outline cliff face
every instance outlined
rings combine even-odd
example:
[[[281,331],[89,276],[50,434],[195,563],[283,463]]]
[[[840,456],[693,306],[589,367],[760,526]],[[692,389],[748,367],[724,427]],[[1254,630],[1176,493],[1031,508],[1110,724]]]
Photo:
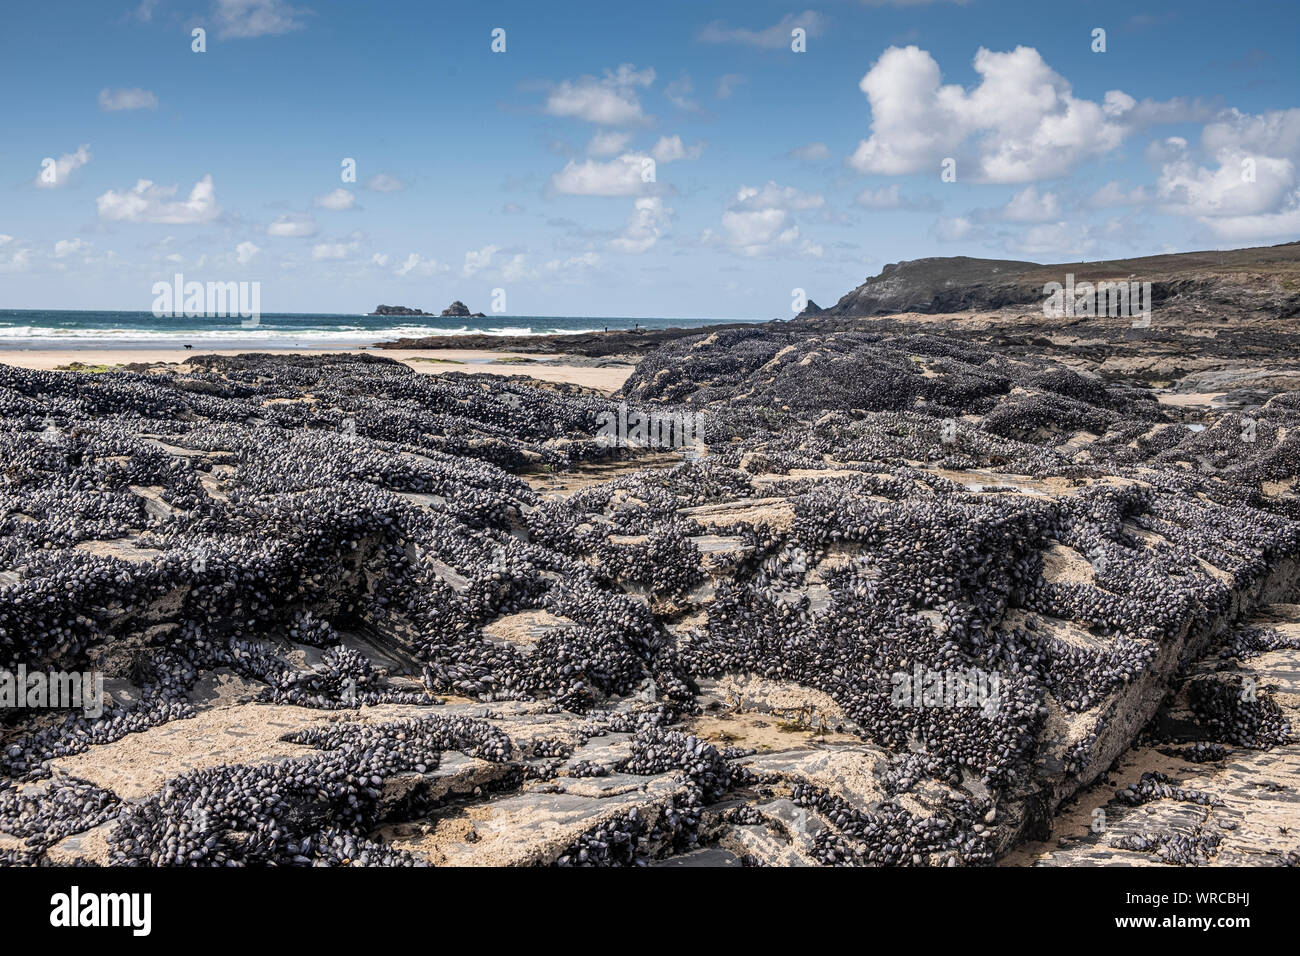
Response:
[[[1035,263],[958,257],[942,257],[907,261],[886,265],[879,275],[868,278],[863,284],[844,296],[833,306],[818,313],[808,309],[807,314],[854,316],[872,316],[906,312],[949,312],[977,308],[995,308],[1006,300],[1006,293],[994,293],[993,286],[1007,286],[1009,279],[1037,267]]]
[[[1152,282],[1152,305],[1178,308],[1190,314],[1210,314],[1222,308],[1280,319],[1300,315],[1300,242],[1223,252],[1209,251],[1116,260],[1051,264],[963,257],[926,258],[889,264],[827,309],[808,308],[803,315],[866,317],[911,312],[927,314],[1042,306],[1044,284],[1051,282],[1064,283],[1068,273],[1078,282],[1125,281]]]

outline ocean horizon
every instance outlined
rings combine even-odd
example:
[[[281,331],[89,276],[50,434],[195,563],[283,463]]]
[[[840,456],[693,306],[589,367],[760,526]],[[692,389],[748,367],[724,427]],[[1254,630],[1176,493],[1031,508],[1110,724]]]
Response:
[[[427,316],[399,316],[350,313],[263,313],[255,327],[245,327],[238,316],[219,318],[175,316],[159,317],[148,311],[4,309],[0,311],[0,349],[105,349],[178,347],[187,344],[219,348],[260,348],[265,349],[355,347],[398,339],[478,334],[497,336],[531,336],[584,333],[630,329],[692,328],[731,322],[764,322],[770,319],[664,318],[489,315],[484,318]]]

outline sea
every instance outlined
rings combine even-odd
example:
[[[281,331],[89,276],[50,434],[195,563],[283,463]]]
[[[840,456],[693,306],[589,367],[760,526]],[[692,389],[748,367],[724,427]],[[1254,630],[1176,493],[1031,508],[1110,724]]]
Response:
[[[0,310],[0,349],[53,349],[166,348],[191,345],[197,348],[245,349],[342,348],[366,346],[395,339],[475,334],[518,336],[585,333],[603,330],[685,328],[745,320],[706,318],[647,318],[516,316],[492,315],[482,319],[427,316],[376,316],[360,314],[295,313],[262,314],[254,327],[246,327],[252,320],[174,316],[158,317],[148,311]]]

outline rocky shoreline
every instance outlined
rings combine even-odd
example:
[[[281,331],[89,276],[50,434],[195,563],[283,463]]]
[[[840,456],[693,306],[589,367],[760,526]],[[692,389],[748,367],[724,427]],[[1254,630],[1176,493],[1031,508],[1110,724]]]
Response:
[[[1039,330],[1095,332],[1104,340],[1125,323],[1114,318],[1075,317],[1049,318],[1042,313],[1045,283],[1064,283],[1068,273],[1081,282],[1150,281],[1153,305],[1161,310],[1160,328],[1222,328],[1230,316],[1231,331],[1254,327],[1268,329],[1300,316],[1300,241],[1270,247],[1153,256],[1126,260],[1053,264],[954,257],[917,260],[889,265],[827,309],[812,302],[793,320],[774,319],[769,323],[719,323],[701,327],[612,331],[576,334],[502,337],[477,334],[402,339],[375,344],[378,349],[496,349],[544,354],[565,353],[590,357],[642,356],[665,344],[698,335],[749,328],[780,332],[783,328],[825,333],[856,330],[889,332],[902,318],[917,330],[941,333],[955,325],[1002,329],[1010,337],[1028,336],[1027,322]]]
[[[1274,319],[1300,317],[1300,293],[1295,286],[1300,274],[1300,241],[1275,246],[1150,256],[1131,259],[1052,264],[956,257],[922,259],[886,265],[881,272],[839,299],[835,305],[822,310],[811,303],[802,315],[867,317],[911,312],[937,314],[969,310],[989,311],[1042,306],[1045,283],[1065,283],[1068,274],[1078,282],[1150,282],[1155,307],[1211,319],[1216,313],[1238,319],[1251,315]]]
[[[505,336],[474,333],[432,337],[407,338],[377,343],[374,348],[384,350],[433,349],[460,349],[493,350],[542,354],[566,354],[594,358],[641,357],[667,343],[720,330],[755,328],[753,323],[730,323],[703,327],[631,330],[543,335]]]
[[[105,672],[112,704],[96,721],[39,712],[9,725],[0,823],[9,862],[555,863],[701,861],[970,865],[992,862],[1049,829],[1056,809],[1103,774],[1153,720],[1185,660],[1295,590],[1300,530],[1290,489],[1261,496],[1249,483],[1294,481],[1293,393],[1272,396],[1259,411],[1257,442],[1241,448],[1239,413],[1204,409],[1201,432],[1138,386],[1102,383],[1043,357],[1012,358],[972,342],[922,335],[804,334],[748,329],[678,342],[641,363],[622,396],[635,407],[706,409],[709,457],[623,473],[557,497],[531,490],[528,476],[586,469],[609,458],[592,425],[612,399],[458,373],[428,379],[378,357],[194,357],[186,368],[140,373],[4,373],[13,475],[0,631],[9,659]],[[999,708],[897,707],[888,678],[917,667],[999,674]],[[1219,721],[1237,745],[1275,747],[1290,739],[1267,689]],[[240,731],[274,713],[279,730],[262,745],[206,752],[196,741]],[[371,784],[323,785],[328,766],[357,778],[362,758]],[[246,801],[270,786],[280,809],[270,814]],[[132,768],[142,747],[153,756],[149,777]],[[35,447],[36,406],[52,410]]]
[[[0,860],[11,865],[1111,865],[1295,865],[1300,757],[1292,726],[1300,707],[1300,398],[1299,327],[1249,318],[1208,329],[1189,318],[1138,330],[1123,322],[1026,324],[1008,312],[937,326],[931,320],[826,318],[705,330],[660,341],[613,397],[571,385],[452,371],[430,376],[378,354],[190,356],[182,363],[99,373],[1,369],[0,669],[102,674],[107,701],[101,714],[34,706],[6,708],[0,745]],[[610,439],[609,424],[644,420],[699,428],[689,444],[665,436]]]

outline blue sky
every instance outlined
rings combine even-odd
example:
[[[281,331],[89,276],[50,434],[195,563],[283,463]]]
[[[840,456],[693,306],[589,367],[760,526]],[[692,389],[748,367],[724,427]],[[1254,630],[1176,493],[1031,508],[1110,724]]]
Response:
[[[1300,237],[1300,4],[949,2],[697,3],[442,3],[231,0],[48,2],[7,6],[0,41],[0,76],[8,93],[0,110],[0,308],[150,309],[152,284],[181,271],[191,281],[261,281],[263,311],[365,312],[380,301],[438,310],[455,297],[488,312],[493,289],[505,289],[508,314],[703,317],[788,317],[795,288],[826,306],[888,262],[940,254],[1062,261],[1287,242]],[[206,30],[206,52],[192,52],[193,28]],[[356,182],[341,180],[343,159],[356,160]],[[505,29],[505,53],[491,51],[493,29]],[[806,51],[791,50],[793,29],[806,31]],[[1105,30],[1105,52],[1093,52],[1095,28]],[[941,179],[944,160],[952,159],[955,182]]]

